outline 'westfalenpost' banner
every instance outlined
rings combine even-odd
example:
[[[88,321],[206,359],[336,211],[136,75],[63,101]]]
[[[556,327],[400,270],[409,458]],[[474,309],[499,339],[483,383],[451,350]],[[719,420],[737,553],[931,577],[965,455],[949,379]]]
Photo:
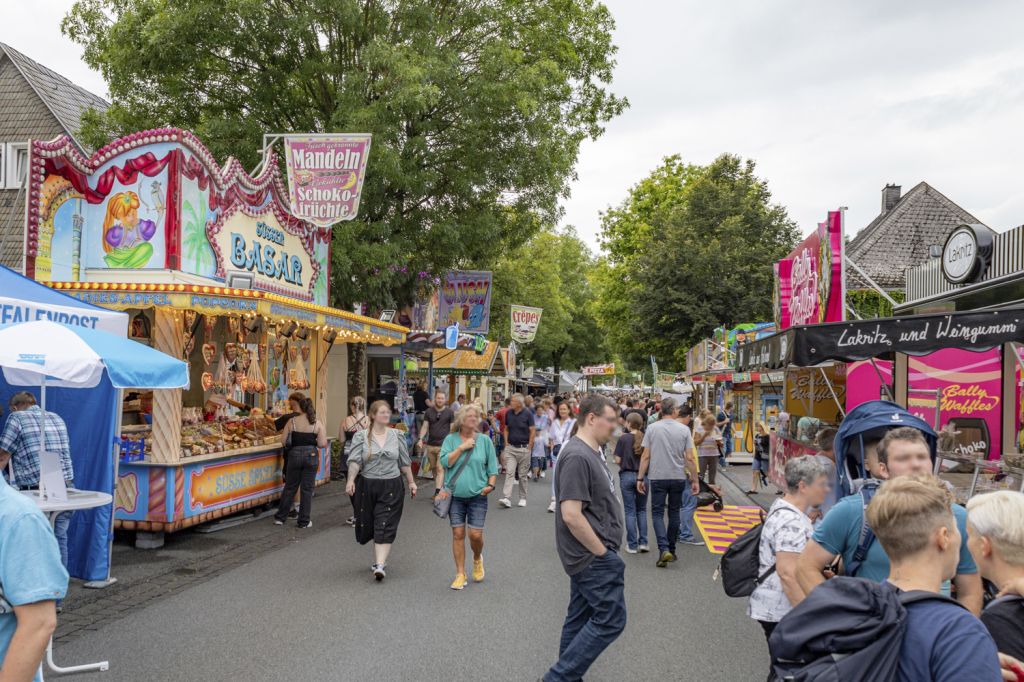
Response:
[[[478,334],[487,334],[489,327],[490,301],[492,286],[492,273],[488,271],[450,271],[443,276],[439,296],[439,323],[441,327],[458,324],[461,333]]]
[[[539,325],[543,309],[517,305],[511,305],[511,329],[512,339],[518,343],[529,343],[534,341]]]
[[[339,222],[353,220],[357,215],[371,141],[371,134],[312,134],[284,136],[284,143],[292,214],[324,228]]]

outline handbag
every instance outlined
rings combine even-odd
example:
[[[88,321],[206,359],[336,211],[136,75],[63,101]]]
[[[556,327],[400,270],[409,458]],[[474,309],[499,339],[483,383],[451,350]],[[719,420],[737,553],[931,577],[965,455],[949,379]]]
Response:
[[[469,460],[473,450],[469,450],[464,453],[461,458],[461,462],[456,470],[450,480],[446,480],[443,490],[449,493],[443,496],[439,495],[435,496],[433,500],[433,511],[436,516],[443,519],[449,516],[454,484],[455,484]]]

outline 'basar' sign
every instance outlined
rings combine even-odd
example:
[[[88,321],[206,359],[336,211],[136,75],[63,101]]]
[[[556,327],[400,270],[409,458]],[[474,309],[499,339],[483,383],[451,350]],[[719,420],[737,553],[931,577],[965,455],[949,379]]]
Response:
[[[324,135],[289,135],[284,138],[292,215],[323,227],[328,227],[338,222],[352,220],[357,216],[371,140],[370,134],[328,134]]]

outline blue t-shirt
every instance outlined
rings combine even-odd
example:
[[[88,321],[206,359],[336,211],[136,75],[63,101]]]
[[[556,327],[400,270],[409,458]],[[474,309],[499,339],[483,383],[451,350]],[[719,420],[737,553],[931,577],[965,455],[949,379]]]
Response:
[[[4,658],[17,626],[16,618],[11,607],[59,599],[65,596],[68,585],[68,574],[62,565],[58,546],[50,524],[32,501],[12,488],[0,477],[0,662]],[[37,671],[34,681],[42,681],[41,673]]]
[[[995,642],[982,623],[967,610],[959,606],[938,600],[928,600],[905,605],[908,613],[906,630],[900,652],[899,673],[902,682],[918,682],[927,680],[935,682],[995,682],[1002,679]]]
[[[860,493],[843,498],[829,511],[814,531],[813,540],[832,554],[842,554],[844,565],[849,566],[858,545],[864,517],[863,502]],[[870,546],[867,555],[856,576],[878,582],[888,579],[890,567],[888,557],[877,538]],[[957,575],[976,574],[978,569],[967,547],[967,532],[966,527],[967,513],[963,506],[953,504],[952,508],[962,540]],[[948,584],[944,589],[944,593],[948,594]]]
[[[730,439],[732,435],[732,426],[731,415],[726,414],[724,411],[720,411],[716,418],[717,423],[722,423],[727,419],[731,420],[722,427],[723,438]]]

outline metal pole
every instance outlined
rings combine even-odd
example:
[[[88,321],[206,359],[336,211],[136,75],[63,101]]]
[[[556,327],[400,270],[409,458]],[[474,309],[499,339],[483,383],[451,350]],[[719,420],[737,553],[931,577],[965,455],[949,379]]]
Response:
[[[117,578],[111,576],[113,556],[114,528],[116,509],[116,503],[112,499],[111,506],[108,552],[108,562],[107,578],[83,583],[83,587],[93,589],[100,589],[108,587],[117,582]],[[116,500],[116,491],[118,479],[120,450],[120,436],[122,425],[123,413],[120,408],[123,404],[123,389],[118,389],[116,393],[117,405],[115,424],[115,436],[113,448],[114,460],[113,483],[112,491]]]
[[[845,418],[846,414],[843,406],[840,402],[832,384],[827,376],[823,367],[819,369],[834,400],[838,407],[843,418]]]
[[[900,305],[886,292],[858,265],[844,254],[844,259],[845,263],[851,266],[864,280],[894,307]]]

